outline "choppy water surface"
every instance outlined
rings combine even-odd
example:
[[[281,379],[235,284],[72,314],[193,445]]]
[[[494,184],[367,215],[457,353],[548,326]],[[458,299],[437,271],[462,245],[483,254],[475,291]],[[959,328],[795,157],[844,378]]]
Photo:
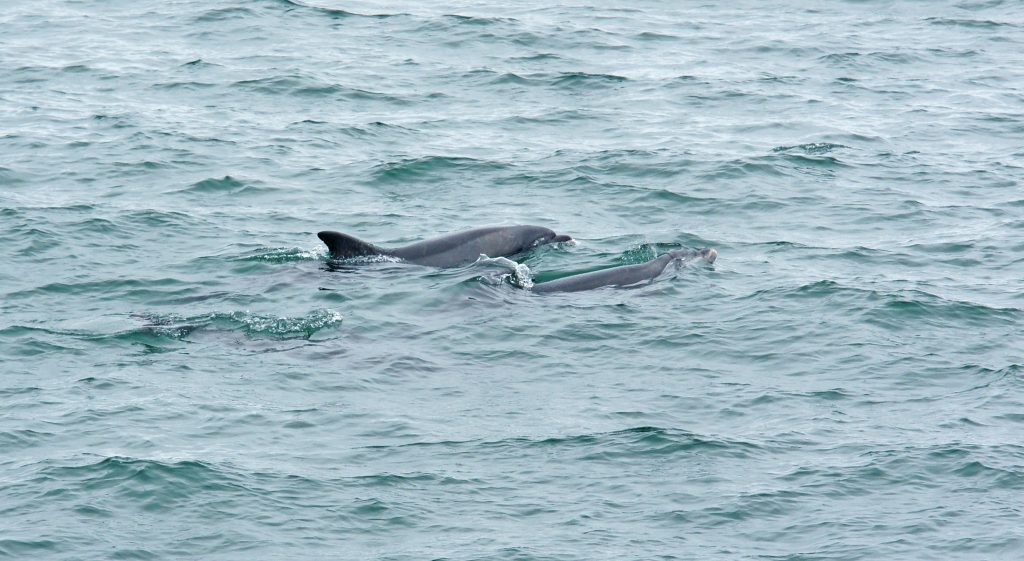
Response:
[[[1024,353],[1021,341],[1024,313],[1024,7],[1018,2],[643,2],[620,4],[389,3],[271,0],[201,1],[12,1],[0,15],[0,556],[15,559],[722,559],[1020,559],[1024,553]],[[577,237],[576,245],[546,246],[518,258],[519,274],[496,260],[445,271],[386,261],[330,267],[314,232],[330,228],[392,246],[483,224],[537,223]],[[642,288],[541,296],[522,287],[569,273],[640,262],[679,246],[718,248],[717,264],[686,266]]]

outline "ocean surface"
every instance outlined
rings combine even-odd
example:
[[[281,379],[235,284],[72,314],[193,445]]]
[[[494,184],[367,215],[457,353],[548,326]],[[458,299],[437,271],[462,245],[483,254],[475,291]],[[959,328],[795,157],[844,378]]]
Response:
[[[1024,560],[1024,4],[1016,1],[461,2],[291,0],[6,0],[0,23],[0,558],[43,560],[904,560]],[[540,224],[577,239],[513,257],[442,270],[388,260],[330,263],[316,231],[337,230],[392,247],[481,225]],[[707,246],[720,252],[714,265],[690,263],[637,288],[540,295],[527,290],[531,282],[642,261],[675,248]]]

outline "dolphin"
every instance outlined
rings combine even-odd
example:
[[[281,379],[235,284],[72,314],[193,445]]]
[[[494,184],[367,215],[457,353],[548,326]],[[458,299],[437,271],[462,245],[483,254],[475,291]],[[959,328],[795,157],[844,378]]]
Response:
[[[673,262],[677,263],[699,257],[712,264],[717,257],[717,251],[712,248],[697,249],[684,249],[674,250],[644,263],[617,267],[575,275],[533,285],[532,291],[539,293],[584,291],[605,286],[626,287],[656,278]]]
[[[379,247],[343,233],[332,231],[321,231],[317,235],[326,244],[333,259],[380,255],[396,257],[415,264],[439,267],[452,267],[472,263],[482,254],[492,258],[516,255],[541,244],[571,241],[571,236],[559,235],[545,227],[526,225],[483,227],[455,233],[393,249]]]

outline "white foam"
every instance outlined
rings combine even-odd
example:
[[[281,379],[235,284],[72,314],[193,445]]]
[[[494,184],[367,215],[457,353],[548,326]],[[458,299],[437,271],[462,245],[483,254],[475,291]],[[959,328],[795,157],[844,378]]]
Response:
[[[482,253],[474,264],[474,266],[485,265],[495,265],[512,271],[507,275],[503,275],[511,280],[514,285],[526,289],[532,288],[533,284],[531,271],[527,265],[512,260],[505,257],[491,258]]]

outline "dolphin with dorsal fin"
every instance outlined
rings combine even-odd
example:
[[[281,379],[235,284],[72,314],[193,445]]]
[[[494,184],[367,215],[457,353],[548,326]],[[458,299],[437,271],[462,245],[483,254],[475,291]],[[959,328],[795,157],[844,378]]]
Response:
[[[317,235],[328,247],[331,258],[336,259],[379,255],[395,257],[415,264],[439,267],[454,267],[474,262],[482,255],[494,258],[512,256],[543,244],[572,241],[570,236],[557,234],[552,230],[544,227],[527,225],[486,227],[450,234],[398,248],[383,248],[342,233],[333,231],[321,231]]]
[[[623,287],[635,285],[656,278],[673,262],[680,262],[700,257],[712,264],[717,257],[717,251],[711,247],[698,250],[692,249],[674,250],[644,263],[610,268],[566,277],[533,285],[531,291],[539,293],[562,292],[575,292],[609,286]]]

